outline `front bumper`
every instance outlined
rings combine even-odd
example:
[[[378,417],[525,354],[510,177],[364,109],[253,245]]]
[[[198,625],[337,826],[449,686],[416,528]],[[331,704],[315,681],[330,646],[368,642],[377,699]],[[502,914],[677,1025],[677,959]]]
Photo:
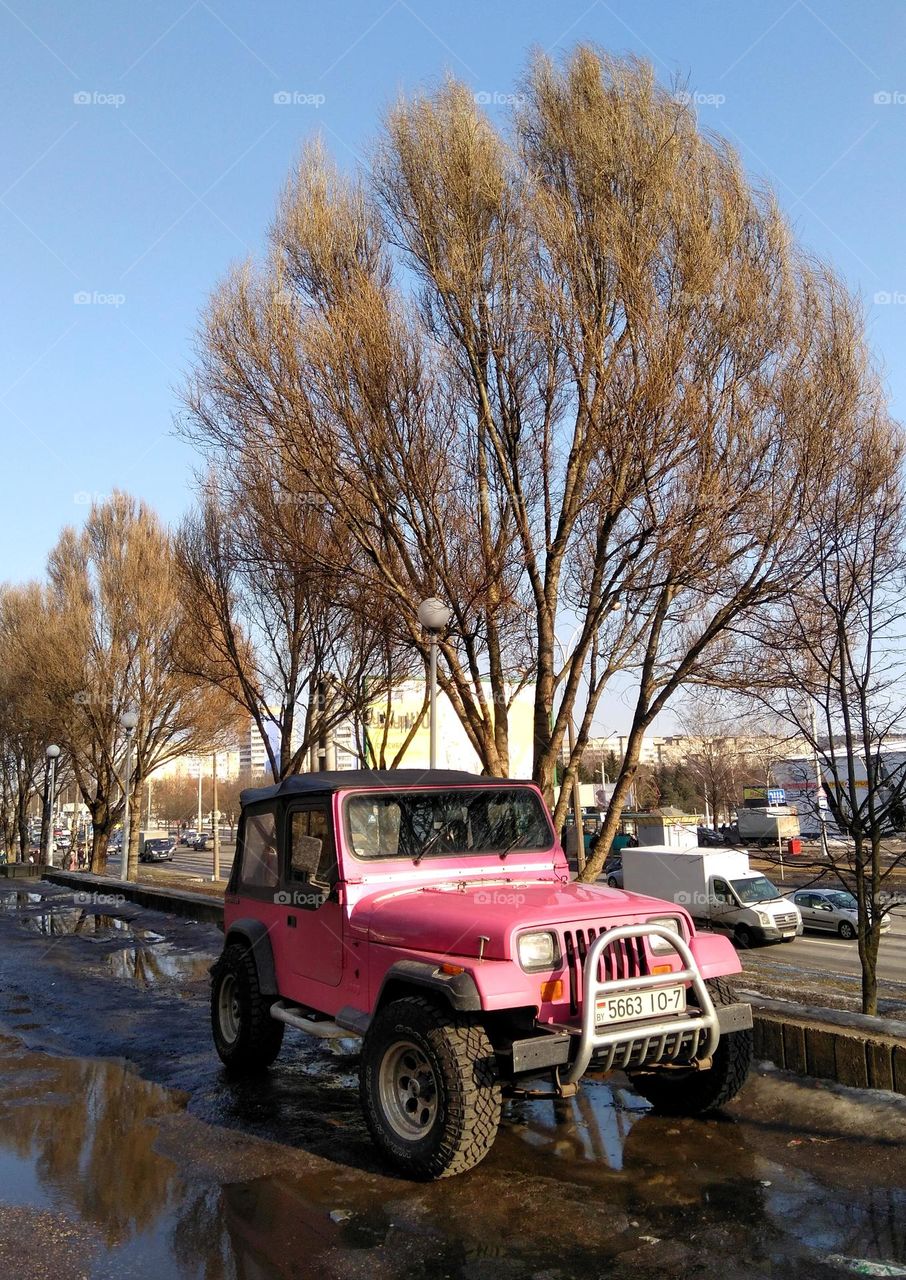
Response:
[[[755,941],[764,943],[771,942],[777,942],[799,936],[803,933],[803,927],[800,923],[799,927],[782,929],[771,926],[747,926]]]
[[[690,1065],[712,1058],[722,1034],[752,1027],[751,1007],[743,1003],[715,1008],[689,945],[676,932],[662,925],[649,923],[619,926],[602,932],[590,945],[582,971],[582,1025],[549,1026],[546,1033],[513,1044],[513,1073],[538,1071],[553,1067],[566,1068],[558,1074],[562,1084],[575,1085],[593,1063],[596,1070],[637,1069],[667,1064]],[[688,1004],[684,1013],[599,1026],[596,1021],[597,999],[627,992],[651,991],[680,982],[690,984],[696,1003]],[[625,940],[653,936],[665,940],[679,957],[683,968],[667,972],[606,980],[599,978],[604,949]]]

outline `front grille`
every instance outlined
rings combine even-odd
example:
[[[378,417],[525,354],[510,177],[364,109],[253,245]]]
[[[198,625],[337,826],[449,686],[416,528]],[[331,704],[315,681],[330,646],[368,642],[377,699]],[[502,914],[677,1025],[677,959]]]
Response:
[[[583,990],[583,979],[585,963],[589,948],[597,936],[614,926],[610,923],[599,928],[567,929],[563,931],[562,952],[569,976],[570,1012],[574,1014],[578,1013],[580,996]],[[639,937],[621,940],[605,948],[602,954],[598,980],[605,981],[644,976],[648,971],[643,939]]]
[[[796,927],[798,923],[796,913],[778,914],[775,918],[776,927],[781,929],[791,927]]]

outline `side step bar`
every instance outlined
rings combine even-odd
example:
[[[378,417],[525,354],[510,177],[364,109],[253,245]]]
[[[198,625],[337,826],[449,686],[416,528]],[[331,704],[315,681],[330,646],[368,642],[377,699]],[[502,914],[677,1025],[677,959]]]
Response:
[[[309,1016],[298,1006],[288,1006],[285,1002],[277,1000],[270,1008],[271,1017],[286,1024],[318,1037],[327,1039],[348,1038],[351,1033],[333,1021]]]

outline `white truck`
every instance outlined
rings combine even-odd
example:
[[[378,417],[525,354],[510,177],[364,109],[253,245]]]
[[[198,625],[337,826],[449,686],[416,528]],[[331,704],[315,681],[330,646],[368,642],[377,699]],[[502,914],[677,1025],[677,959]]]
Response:
[[[795,904],[783,896],[773,883],[760,873],[751,870],[747,853],[741,850],[702,848],[675,849],[664,846],[643,846],[623,850],[623,883],[626,890],[674,902],[685,907],[695,919],[718,931],[730,934],[739,947],[747,948],[758,942],[790,941],[803,931],[801,915]]]
[[[794,807],[775,805],[764,807],[754,807],[740,806],[737,811],[737,825],[739,840],[743,843],[752,843],[769,846],[775,846],[781,841],[800,836],[800,825],[798,812]]]

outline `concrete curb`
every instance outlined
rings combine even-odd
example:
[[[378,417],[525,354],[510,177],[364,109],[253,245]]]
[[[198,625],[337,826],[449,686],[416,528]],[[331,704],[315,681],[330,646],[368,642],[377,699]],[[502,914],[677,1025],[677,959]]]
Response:
[[[852,1087],[879,1089],[906,1094],[906,1022],[752,996],[756,1057],[770,1060],[776,1065],[798,1074],[829,1080]]]
[[[801,1075],[825,1079],[853,1087],[880,1089],[906,1094],[906,1023],[752,995],[748,997],[752,1005],[756,1057]],[[169,889],[88,874],[47,870],[44,880],[83,892],[122,897],[143,906],[223,926],[223,903],[209,896],[178,889]]]
[[[208,895],[193,893],[189,891],[142,884],[80,872],[74,873],[50,870],[42,877],[46,881],[89,894],[108,896],[122,896],[128,900],[151,909],[189,917],[195,920],[214,923],[223,926],[223,902]]]

